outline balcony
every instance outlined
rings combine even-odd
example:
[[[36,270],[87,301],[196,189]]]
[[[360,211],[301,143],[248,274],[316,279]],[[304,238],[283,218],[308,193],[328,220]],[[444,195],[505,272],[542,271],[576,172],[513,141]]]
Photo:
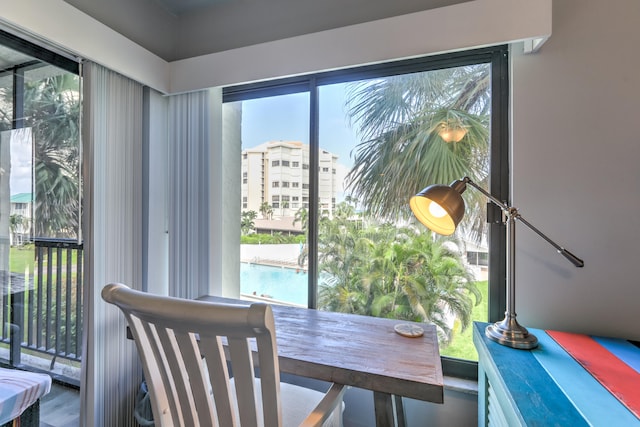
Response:
[[[3,293],[0,314],[4,326],[0,331],[0,362],[24,369],[50,373],[56,379],[64,383],[79,386],[80,365],[82,350],[82,336],[83,256],[83,245],[72,239],[37,239],[29,249],[19,249],[28,253],[17,253],[18,249],[12,248],[12,254],[17,254],[26,259],[26,266],[23,273],[17,273],[13,263],[11,272],[0,272]],[[33,260],[29,259],[33,253]]]

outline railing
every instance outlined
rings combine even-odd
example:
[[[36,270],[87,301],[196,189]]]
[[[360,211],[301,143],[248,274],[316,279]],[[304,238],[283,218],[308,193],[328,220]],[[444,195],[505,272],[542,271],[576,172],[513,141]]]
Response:
[[[20,365],[21,349],[28,349],[37,353],[44,353],[52,356],[50,369],[52,369],[58,357],[76,361],[80,361],[82,344],[83,246],[75,240],[59,239],[36,239],[35,244],[35,262],[32,269],[26,268],[24,274],[13,273],[5,274],[5,291],[3,296],[2,321],[8,327],[2,328],[1,340],[10,344],[10,365]]]

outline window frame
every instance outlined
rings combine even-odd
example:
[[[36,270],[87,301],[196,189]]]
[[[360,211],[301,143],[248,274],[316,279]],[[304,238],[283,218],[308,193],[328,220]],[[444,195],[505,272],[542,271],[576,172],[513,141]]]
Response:
[[[302,168],[318,172],[310,174],[310,195],[318,195],[319,165],[319,105],[318,88],[325,85],[420,72],[485,63],[491,65],[492,105],[490,143],[491,166],[489,184],[489,192],[500,200],[509,200],[509,119],[508,115],[509,97],[509,46],[501,45],[477,49],[396,61],[267,81],[227,87],[223,88],[223,103],[232,102],[304,92],[308,92],[310,96],[310,155],[310,165],[302,164]],[[499,212],[496,216],[489,212],[487,218],[496,218],[488,227],[489,264],[488,321],[495,322],[502,318],[506,304],[506,231]],[[441,356],[444,375],[473,379],[477,379],[477,362]],[[317,260],[319,210],[318,197],[310,197],[308,208],[308,229],[307,244],[309,248],[309,259]],[[309,262],[308,308],[317,308],[317,262]],[[488,204],[488,209],[495,209],[494,205]]]

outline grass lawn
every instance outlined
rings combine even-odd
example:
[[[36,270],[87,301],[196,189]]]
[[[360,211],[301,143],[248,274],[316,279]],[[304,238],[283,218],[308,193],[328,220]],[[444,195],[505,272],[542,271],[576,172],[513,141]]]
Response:
[[[454,328],[454,337],[451,344],[448,347],[440,349],[441,355],[456,358],[477,361],[478,356],[472,341],[472,331],[473,329],[471,323],[462,333],[460,330],[460,324],[456,321]],[[473,320],[486,322],[488,317],[488,281],[480,281],[476,283],[482,295],[482,300],[478,306],[474,306],[472,318]]]
[[[33,245],[24,245],[26,246],[14,247],[16,246],[10,248],[10,254],[9,258],[10,267],[10,271],[14,273],[20,273],[24,274],[26,267],[29,267],[29,271],[33,272],[35,263],[35,249]]]

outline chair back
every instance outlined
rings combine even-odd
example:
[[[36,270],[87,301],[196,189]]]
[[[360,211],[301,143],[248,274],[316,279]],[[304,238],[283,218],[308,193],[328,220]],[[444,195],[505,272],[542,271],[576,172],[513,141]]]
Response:
[[[102,290],[102,299],[117,306],[124,314],[130,328],[143,364],[144,373],[150,395],[155,426],[235,426],[238,413],[241,426],[281,426],[282,420],[279,373],[273,314],[270,305],[257,303],[246,306],[189,300],[151,294],[134,290],[122,284],[109,284]],[[260,381],[254,381],[254,361],[252,355],[252,344],[257,345],[257,362],[260,368]],[[235,384],[230,383],[227,358],[230,363]],[[255,398],[262,398],[262,403],[258,405]],[[256,383],[260,383],[260,390],[255,389]],[[263,413],[257,414],[259,406]]]

